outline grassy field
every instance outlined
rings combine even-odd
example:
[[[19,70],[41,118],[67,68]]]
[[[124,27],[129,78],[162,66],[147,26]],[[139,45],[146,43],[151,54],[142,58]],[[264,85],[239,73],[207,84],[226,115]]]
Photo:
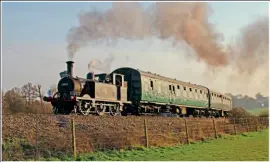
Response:
[[[251,109],[247,111],[250,113],[256,115],[260,115],[262,113],[266,113],[267,112],[268,114],[269,108],[254,108],[256,109]]]
[[[81,155],[77,156],[77,160],[86,160],[105,161],[110,160],[119,161],[123,160],[127,161],[132,160],[140,161],[157,160],[175,160],[182,161],[180,160],[191,161],[217,161],[215,160],[224,161],[254,161],[252,160],[261,161],[268,161],[268,139],[268,130],[263,130],[265,131],[257,132],[247,133],[235,136],[228,136],[224,137],[214,140],[196,143],[188,145],[184,145],[176,147],[150,148],[148,149],[142,148],[135,150],[130,150],[98,152]],[[63,160],[74,160],[70,157],[64,157],[60,159]],[[55,158],[45,159],[46,160],[60,160]]]

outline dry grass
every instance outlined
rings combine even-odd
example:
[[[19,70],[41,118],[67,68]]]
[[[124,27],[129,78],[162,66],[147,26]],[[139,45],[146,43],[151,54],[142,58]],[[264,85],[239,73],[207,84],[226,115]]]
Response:
[[[103,117],[95,116],[75,116],[33,115],[18,114],[14,115],[3,115],[3,142],[7,141],[11,138],[22,139],[27,142],[28,147],[27,150],[27,154],[25,151],[17,152],[18,155],[14,156],[14,149],[7,149],[3,151],[4,159],[13,160],[22,160],[26,158],[34,159],[37,151],[41,157],[52,157],[72,154],[71,129],[71,118],[74,117],[76,130],[76,143],[78,153],[85,153],[101,149],[125,149],[145,146],[146,140],[145,141],[144,119],[147,119],[149,146],[172,146],[187,143],[187,140],[185,124],[185,119],[181,118],[151,117],[139,117],[135,116],[121,117],[113,117],[107,116]],[[189,142],[214,138],[215,135],[213,119],[205,118],[188,118],[187,122]],[[215,119],[215,123],[217,136],[220,136],[224,134],[234,134],[234,127],[232,120],[224,119]],[[237,132],[256,131],[257,128],[253,119],[251,118],[247,120],[239,120],[236,124],[236,128]],[[17,142],[15,146],[9,142],[10,147],[20,147],[25,150],[25,144],[22,146],[21,142]],[[264,119],[261,123],[268,124],[268,121]],[[36,137],[36,129],[38,133]],[[38,139],[38,143],[36,143],[36,139]]]

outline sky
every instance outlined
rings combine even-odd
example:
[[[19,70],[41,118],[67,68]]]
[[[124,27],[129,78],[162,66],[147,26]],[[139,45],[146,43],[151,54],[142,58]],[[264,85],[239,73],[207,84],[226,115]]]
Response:
[[[45,92],[51,84],[57,84],[59,77],[59,72],[65,70],[67,58],[66,45],[67,45],[66,38],[67,34],[70,29],[78,24],[78,13],[90,10],[92,6],[104,11],[111,7],[111,2],[2,2],[2,53],[3,64],[2,65],[3,83],[2,83],[4,91],[13,87],[20,87],[28,82],[42,85]],[[239,33],[239,30],[258,17],[269,14],[269,9],[268,2],[208,2],[213,10],[212,16],[208,19],[215,24],[216,29],[224,34],[225,43],[229,43],[235,39]],[[75,65],[75,69],[74,73],[78,76],[84,77],[88,71],[87,64],[92,58],[105,58],[105,54],[101,56],[101,53],[110,53],[111,49],[101,45],[94,47],[87,47],[74,57]],[[190,76],[186,78],[182,76],[181,80],[192,80]],[[141,5],[148,6],[153,2],[145,2]],[[126,48],[126,52],[133,46],[129,43]],[[148,49],[145,46],[140,50]],[[130,65],[136,66],[136,62]]]

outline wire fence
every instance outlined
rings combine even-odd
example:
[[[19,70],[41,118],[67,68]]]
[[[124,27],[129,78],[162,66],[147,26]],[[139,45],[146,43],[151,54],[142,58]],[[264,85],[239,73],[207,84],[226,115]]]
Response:
[[[236,118],[223,118],[219,119],[215,118],[179,118],[157,117],[144,117],[130,116],[126,117],[94,116],[78,116],[74,115],[70,116],[58,115],[38,115],[31,114],[27,115],[3,115],[3,152],[2,160],[39,160],[65,156],[75,156],[78,154],[100,150],[117,149],[125,149],[145,147],[173,146],[191,143],[198,141],[218,138],[224,135],[234,135],[249,132],[259,131],[268,128],[269,122],[268,117]]]

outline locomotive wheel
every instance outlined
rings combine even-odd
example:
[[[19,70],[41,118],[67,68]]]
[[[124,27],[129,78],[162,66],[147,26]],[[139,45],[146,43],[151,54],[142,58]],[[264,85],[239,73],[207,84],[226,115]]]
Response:
[[[89,102],[87,101],[79,101],[78,103],[79,107],[78,105],[79,111],[80,113],[84,115],[88,115],[90,112],[91,106]],[[89,99],[92,98],[87,94],[85,94],[81,97]]]
[[[96,111],[97,115],[101,116],[104,115],[104,114],[103,110],[101,110],[97,109]]]
[[[53,112],[53,114],[57,115],[58,113],[58,108],[54,106],[52,110]]]
[[[96,114],[100,116],[104,115],[104,111],[105,107],[103,105],[99,105],[101,106],[96,107]]]
[[[121,116],[127,116],[127,114],[126,110],[124,110],[121,112]]]
[[[88,107],[86,102],[84,101],[80,101],[79,104],[79,112],[84,115],[88,115],[90,112],[90,108]]]
[[[110,114],[111,116],[115,116],[120,114],[119,107],[119,105],[114,106],[116,107],[111,107],[110,110]]]

